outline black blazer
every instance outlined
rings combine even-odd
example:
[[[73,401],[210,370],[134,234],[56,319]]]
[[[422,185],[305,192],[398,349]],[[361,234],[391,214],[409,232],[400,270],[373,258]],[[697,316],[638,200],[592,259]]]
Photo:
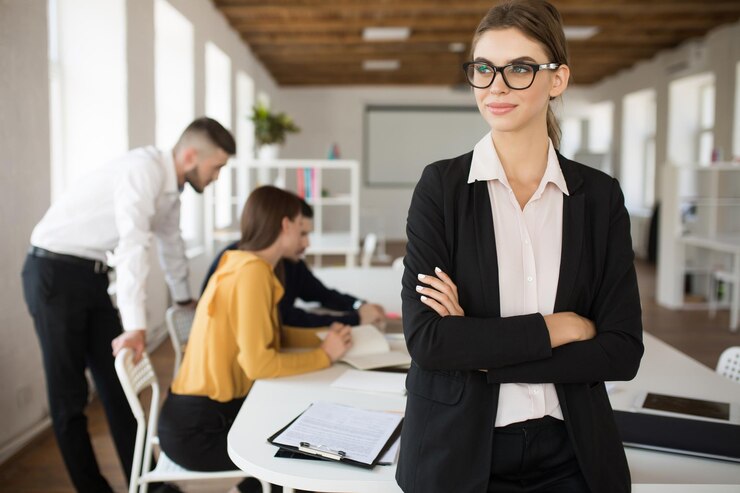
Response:
[[[501,318],[499,296],[498,270],[491,208],[486,181],[467,183],[473,153],[427,165],[414,192],[407,219],[408,242],[402,286],[403,320],[405,337],[413,362],[406,381],[408,397],[396,480],[405,492],[442,493],[486,492],[490,472],[492,440],[500,383],[554,383],[568,430],[582,472],[592,492],[630,492],[630,477],[625,454],[603,382],[634,378],[643,352],[641,310],[631,244],[629,220],[618,181],[601,172],[558,156],[570,195],[564,195],[562,253],[554,312],[573,311],[596,322],[596,338],[552,349],[543,316],[539,313]],[[416,289],[418,273],[433,274],[435,265],[450,275],[456,284],[465,317],[441,317],[420,302]]]

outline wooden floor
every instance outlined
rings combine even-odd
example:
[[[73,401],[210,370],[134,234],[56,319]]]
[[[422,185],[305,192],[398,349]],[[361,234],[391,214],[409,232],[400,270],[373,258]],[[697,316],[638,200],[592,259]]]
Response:
[[[740,333],[733,333],[728,331],[729,315],[727,311],[720,311],[715,319],[709,319],[705,311],[672,311],[657,306],[655,302],[655,267],[639,261],[637,267],[644,315],[643,322],[645,330],[649,332],[709,367],[714,368],[721,351],[728,346],[740,345]],[[49,493],[74,492],[68,479],[52,433],[48,430],[0,467],[0,492]],[[126,492],[125,481],[110,438],[100,403],[95,398],[88,409],[90,431],[101,469],[117,492]],[[174,356],[170,344],[164,343],[151,356],[163,389],[167,388],[171,379]],[[220,481],[182,484],[184,490],[191,492],[226,492],[233,482]],[[388,251],[392,258],[403,254],[403,246],[388,245]]]

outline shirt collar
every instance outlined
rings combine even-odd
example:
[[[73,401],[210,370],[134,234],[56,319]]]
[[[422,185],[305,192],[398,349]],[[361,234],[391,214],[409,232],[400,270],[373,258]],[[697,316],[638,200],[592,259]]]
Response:
[[[497,180],[510,189],[509,183],[502,165],[494,146],[490,131],[476,144],[473,151],[471,167],[468,178],[468,182]],[[548,153],[546,170],[534,196],[538,197],[548,183],[552,183],[558,187],[563,194],[570,195],[552,141],[548,138]]]
[[[164,151],[158,151],[161,157],[161,161],[165,171],[165,193],[180,193],[177,179],[177,175],[173,155],[171,150],[166,150]]]

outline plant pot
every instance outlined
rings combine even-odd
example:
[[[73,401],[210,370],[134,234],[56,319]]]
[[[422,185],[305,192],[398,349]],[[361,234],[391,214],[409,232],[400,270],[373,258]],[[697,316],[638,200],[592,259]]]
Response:
[[[275,160],[278,158],[280,146],[277,144],[264,144],[259,147],[257,155],[258,159],[262,161],[268,161]]]

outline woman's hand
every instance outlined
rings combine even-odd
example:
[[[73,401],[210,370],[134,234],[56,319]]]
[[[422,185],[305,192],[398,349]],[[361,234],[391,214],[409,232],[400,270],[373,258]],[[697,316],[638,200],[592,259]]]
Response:
[[[552,348],[573,342],[589,340],[595,337],[596,331],[594,322],[573,312],[562,312],[543,316],[550,336]]]
[[[444,317],[449,315],[456,316],[464,316],[464,312],[459,303],[457,287],[448,275],[436,266],[435,271],[438,277],[422,274],[418,274],[419,281],[429,286],[416,285],[416,289],[421,295],[421,302],[435,310],[440,316]]]
[[[351,326],[335,322],[334,322],[330,327],[328,332],[320,347],[324,350],[332,362],[339,360],[352,346],[352,341]]]

